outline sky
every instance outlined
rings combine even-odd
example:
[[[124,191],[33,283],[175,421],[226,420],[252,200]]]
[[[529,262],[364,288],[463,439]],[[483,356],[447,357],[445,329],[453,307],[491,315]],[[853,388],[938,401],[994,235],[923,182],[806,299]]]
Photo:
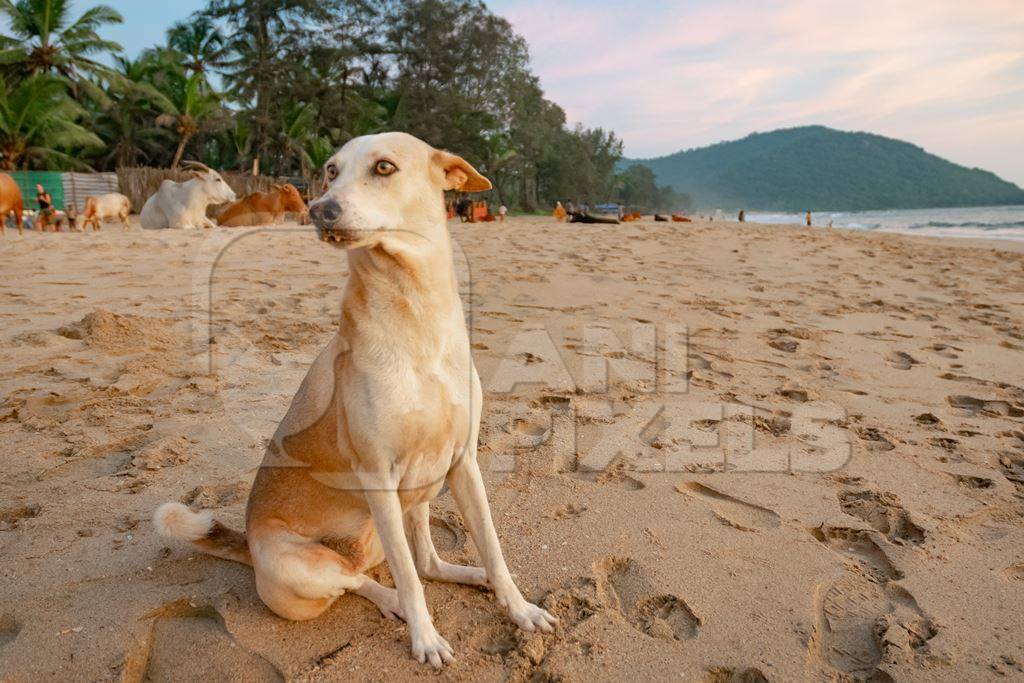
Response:
[[[570,121],[612,129],[624,142],[626,156],[647,158],[782,127],[812,124],[876,133],[909,141],[959,164],[987,169],[1024,187],[1024,0],[777,0],[647,0],[641,4],[603,0],[491,0],[490,8],[508,19],[530,45],[532,64],[548,97],[565,108]],[[109,31],[130,55],[163,39],[167,26],[205,4],[202,0],[105,0],[125,15],[126,23]]]

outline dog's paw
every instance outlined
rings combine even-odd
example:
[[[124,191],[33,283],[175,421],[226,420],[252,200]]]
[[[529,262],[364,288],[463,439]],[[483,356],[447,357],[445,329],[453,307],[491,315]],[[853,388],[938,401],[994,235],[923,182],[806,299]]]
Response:
[[[558,623],[558,619],[545,610],[533,604],[523,601],[521,606],[509,609],[510,618],[523,630],[532,632],[538,630],[545,633],[552,632],[555,626]]]
[[[417,630],[412,635],[412,651],[414,658],[421,663],[429,663],[435,668],[440,669],[445,663],[449,663],[454,660],[453,650],[447,641],[438,633],[431,623],[425,627]]]
[[[402,620],[406,619],[399,603],[397,591],[392,589],[387,592],[386,597],[375,602],[376,605],[385,618],[393,620]]]

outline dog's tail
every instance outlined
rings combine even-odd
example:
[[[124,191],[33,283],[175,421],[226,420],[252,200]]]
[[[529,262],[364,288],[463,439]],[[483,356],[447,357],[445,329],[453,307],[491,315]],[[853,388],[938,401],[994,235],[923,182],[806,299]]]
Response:
[[[154,525],[161,536],[192,543],[208,554],[224,559],[252,565],[251,558],[245,534],[228,528],[214,519],[211,511],[193,512],[181,503],[167,502],[158,507],[153,516]]]

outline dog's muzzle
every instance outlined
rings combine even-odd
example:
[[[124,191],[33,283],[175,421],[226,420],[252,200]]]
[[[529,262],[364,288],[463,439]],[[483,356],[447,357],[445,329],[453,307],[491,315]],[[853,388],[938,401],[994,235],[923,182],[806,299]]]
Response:
[[[309,218],[316,227],[318,236],[321,241],[338,243],[342,245],[357,241],[359,236],[356,232],[339,227],[338,223],[342,213],[342,209],[338,202],[331,198],[323,198],[309,204]]]

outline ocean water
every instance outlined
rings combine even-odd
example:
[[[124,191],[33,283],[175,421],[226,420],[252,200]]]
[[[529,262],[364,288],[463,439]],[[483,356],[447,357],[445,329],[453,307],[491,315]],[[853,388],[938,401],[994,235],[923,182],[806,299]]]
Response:
[[[812,213],[812,223],[814,227],[827,227],[831,220],[833,227],[858,230],[868,230],[948,237],[1002,239],[1024,241],[1024,206],[1001,206],[997,207],[981,207],[851,212],[835,212],[821,211]],[[746,217],[747,222],[803,225],[805,220],[804,213],[767,213],[748,211]],[[736,220],[736,215],[720,214],[721,218]]]

